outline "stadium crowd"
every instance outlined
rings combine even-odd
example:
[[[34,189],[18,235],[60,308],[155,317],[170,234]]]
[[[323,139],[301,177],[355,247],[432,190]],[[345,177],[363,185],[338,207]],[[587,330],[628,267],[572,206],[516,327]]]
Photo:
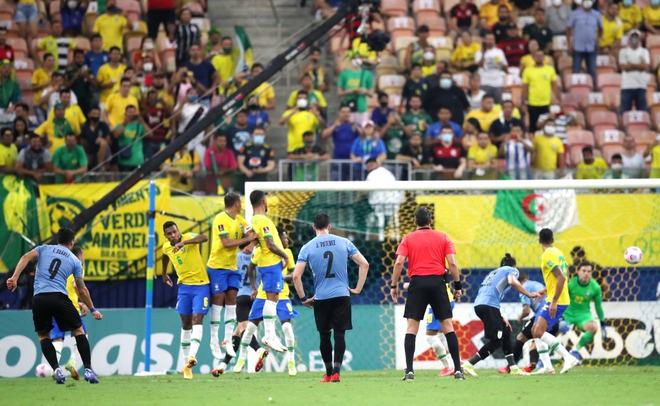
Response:
[[[357,32],[363,18],[357,11],[334,29],[327,48],[313,48],[300,64],[297,89],[289,95],[285,112],[275,124],[269,116],[277,106],[272,85],[261,83],[234,118],[217,120],[212,138],[202,133],[165,163],[175,189],[185,192],[201,189],[213,195],[219,186],[236,187],[235,179],[266,180],[276,171],[275,152],[266,141],[273,125],[287,126],[287,180],[317,180],[320,162],[330,160],[333,180],[365,180],[369,158],[392,170],[392,161],[409,163],[414,172],[432,179],[495,179],[502,175],[515,179],[553,179],[572,172],[578,179],[660,177],[660,148],[656,130],[660,122],[660,95],[656,88],[660,49],[660,1],[563,1],[495,0],[473,3],[466,0],[383,0],[379,11],[367,18],[368,32],[378,29],[391,33],[389,48],[377,54],[367,49]],[[242,52],[235,39],[210,26],[203,1],[144,0],[66,1],[19,0],[17,4],[3,0],[0,15],[0,171],[43,181],[44,174],[55,174],[50,182],[75,183],[88,171],[124,173],[134,170],[198,120],[213,106],[263,70],[259,62],[240,70]],[[345,0],[318,0],[313,3],[318,16],[328,16]],[[326,97],[336,91],[342,105],[329,109]],[[204,173],[202,184],[191,181]]]

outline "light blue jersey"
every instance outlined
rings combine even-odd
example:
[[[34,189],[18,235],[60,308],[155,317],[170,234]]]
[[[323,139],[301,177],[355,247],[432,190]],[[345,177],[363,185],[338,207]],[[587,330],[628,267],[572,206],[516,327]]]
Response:
[[[247,255],[239,250],[237,256],[238,270],[240,274],[240,286],[238,291],[237,296],[250,296],[252,292],[251,284],[248,275],[248,270],[252,255]]]
[[[42,293],[49,293],[58,292],[68,296],[66,286],[67,278],[72,274],[77,278],[82,278],[82,265],[79,259],[67,248],[59,245],[45,245],[34,248],[39,255],[36,270],[34,284],[34,295]]]
[[[492,271],[484,280],[481,285],[474,303],[475,305],[485,305],[500,309],[500,303],[504,294],[509,287],[508,276],[512,275],[517,279],[519,275],[518,269],[508,266],[503,266]]]
[[[534,313],[538,313],[540,309],[546,302],[546,296],[544,296],[538,300],[531,299],[521,293],[520,298],[523,305],[529,305],[534,312]],[[528,280],[523,284],[524,289],[529,293],[538,292],[546,288],[542,283],[536,281]]]
[[[298,263],[304,262],[309,264],[314,276],[314,284],[316,300],[324,300],[333,298],[350,296],[349,289],[349,282],[347,270],[347,265],[348,259],[354,255],[359,254],[358,250],[350,240],[340,237],[328,234],[324,234],[316,237],[302,247],[297,260]]]

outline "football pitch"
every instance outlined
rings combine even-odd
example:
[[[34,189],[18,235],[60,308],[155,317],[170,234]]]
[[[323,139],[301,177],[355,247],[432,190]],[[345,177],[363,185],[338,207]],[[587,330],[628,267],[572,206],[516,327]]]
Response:
[[[389,405],[450,404],[462,406],[469,405],[551,405],[555,406],[574,405],[584,406],[597,405],[660,405],[660,367],[578,367],[566,375],[522,376],[498,375],[495,370],[479,370],[480,376],[476,378],[467,377],[465,381],[456,381],[451,377],[436,377],[437,371],[418,371],[414,382],[401,382],[402,371],[342,372],[342,383],[319,383],[320,373],[300,373],[295,378],[284,374],[267,373],[243,375],[226,374],[219,378],[196,374],[193,381],[184,381],[181,375],[146,377],[119,376],[101,377],[101,384],[93,385],[68,378],[66,385],[59,386],[47,378],[0,379],[2,403],[7,405],[66,404],[85,404],[93,406],[164,405],[216,405],[220,404],[249,405]]]

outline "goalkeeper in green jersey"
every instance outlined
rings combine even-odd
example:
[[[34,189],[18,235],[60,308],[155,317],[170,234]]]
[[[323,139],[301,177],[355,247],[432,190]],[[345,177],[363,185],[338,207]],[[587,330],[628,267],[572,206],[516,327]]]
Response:
[[[602,290],[596,280],[592,278],[593,266],[591,263],[584,261],[578,264],[577,275],[570,280],[568,284],[568,288],[571,302],[570,305],[563,315],[564,321],[568,324],[574,324],[584,332],[579,341],[570,353],[579,360],[581,360],[580,349],[591,342],[598,330],[598,325],[592,316],[590,302],[594,301],[596,312],[600,321],[603,337],[606,338],[605,318],[602,306]]]

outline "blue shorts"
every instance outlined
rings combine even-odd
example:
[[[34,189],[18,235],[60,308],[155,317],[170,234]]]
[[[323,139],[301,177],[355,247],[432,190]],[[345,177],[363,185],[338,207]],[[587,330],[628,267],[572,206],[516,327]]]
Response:
[[[260,274],[263,285],[263,290],[268,293],[278,293],[282,290],[284,282],[282,272],[283,270],[281,261],[271,266],[265,267],[257,267]]]
[[[429,308],[426,318],[426,330],[429,331],[442,331],[441,325],[434,315],[432,308]],[[455,301],[451,301],[451,309],[453,310],[455,306]]]
[[[291,300],[285,299],[280,299],[277,304],[277,315],[280,321],[286,321],[298,317],[298,312],[293,309]],[[263,310],[266,300],[264,299],[255,299],[249,314],[248,320],[258,320],[263,318]]]
[[[549,312],[550,302],[546,302],[544,306],[536,313],[535,323],[538,321],[539,317],[543,317],[548,323],[548,327],[546,331],[551,331],[555,325],[559,322],[559,320],[568,307],[568,305],[557,305],[557,309],[555,317],[551,319]]]
[[[178,287],[176,310],[179,314],[183,315],[202,314],[206,315],[208,312],[210,304],[210,289],[208,284],[202,285],[189,285],[179,284]]]
[[[230,289],[239,290],[241,282],[241,276],[239,272],[225,269],[216,269],[207,267],[207,273],[210,279],[211,293],[213,295],[224,292]]]
[[[31,22],[38,22],[39,18],[38,11],[37,12],[36,2],[31,4],[17,4],[15,14],[15,19],[16,23],[21,24]]]
[[[65,332],[61,331],[55,319],[54,317],[52,321],[53,327],[51,331],[51,340],[60,339],[64,339],[65,337]],[[85,333],[87,335],[87,331],[84,319],[81,315],[81,317],[82,327]],[[73,332],[71,332],[71,337],[73,337]]]

